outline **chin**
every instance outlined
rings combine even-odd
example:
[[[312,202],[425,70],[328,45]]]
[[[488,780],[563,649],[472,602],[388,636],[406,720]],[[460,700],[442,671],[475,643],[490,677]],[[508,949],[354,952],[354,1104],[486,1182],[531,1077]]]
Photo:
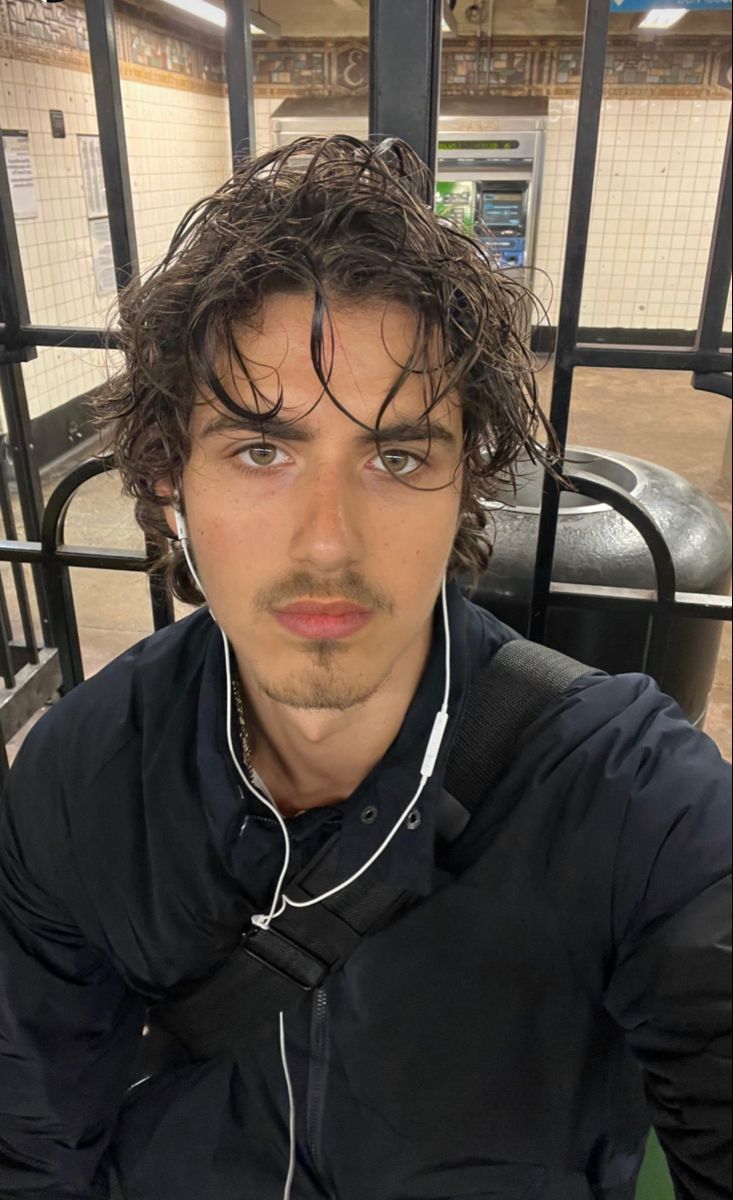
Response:
[[[339,676],[310,670],[299,676],[290,675],[279,679],[257,676],[258,689],[273,702],[297,709],[343,711],[366,702],[375,694],[388,676],[389,672],[377,678],[349,677],[339,671]]]

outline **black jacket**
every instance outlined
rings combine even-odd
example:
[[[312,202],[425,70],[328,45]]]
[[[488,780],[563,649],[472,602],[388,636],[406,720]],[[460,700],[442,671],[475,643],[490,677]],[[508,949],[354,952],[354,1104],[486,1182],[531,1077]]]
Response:
[[[402,881],[425,897],[389,927],[365,940],[344,968],[285,1016],[285,1050],[294,1092],[297,1152],[292,1200],[631,1200],[650,1117],[658,1129],[682,1200],[730,1197],[730,776],[711,740],[691,728],[675,704],[644,675],[584,676],[524,732],[510,770],[439,867],[434,859],[434,811],[446,757],[474,674],[512,633],[450,586],[453,651],[452,718],[436,772],[421,799],[419,828],[403,829],[373,869],[377,878]],[[0,814],[0,1197],[4,1200],[95,1200],[109,1195],[109,1162],[115,1161],[127,1200],[282,1200],[288,1171],[289,1115],[277,1013],[246,1060],[223,1057],[171,1070],[127,1091],[147,1003],[214,969],[239,942],[246,896],[268,897],[281,863],[279,836],[244,800],[226,750],[221,636],[205,610],[144,641],[63,700],[28,736],[14,767]],[[442,631],[438,620],[431,657],[399,735],[384,758],[345,804],[291,823],[301,862],[337,827],[345,878],[371,854],[415,790],[425,742],[442,694]],[[361,821],[366,806],[377,808],[377,821]]]

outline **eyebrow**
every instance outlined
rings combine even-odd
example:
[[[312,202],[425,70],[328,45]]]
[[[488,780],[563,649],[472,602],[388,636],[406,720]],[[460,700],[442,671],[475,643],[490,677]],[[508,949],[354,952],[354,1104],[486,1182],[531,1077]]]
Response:
[[[266,435],[276,436],[281,440],[305,443],[316,441],[317,431],[299,422],[288,421],[278,416],[263,419],[243,413],[239,416],[221,414],[209,421],[202,431],[202,437],[207,438],[220,432],[232,430],[257,432]],[[438,421],[426,425],[425,420],[396,422],[390,425],[382,424],[378,432],[360,429],[357,440],[365,444],[374,444],[378,441],[397,443],[437,441],[453,446],[456,442],[456,436],[447,426]]]

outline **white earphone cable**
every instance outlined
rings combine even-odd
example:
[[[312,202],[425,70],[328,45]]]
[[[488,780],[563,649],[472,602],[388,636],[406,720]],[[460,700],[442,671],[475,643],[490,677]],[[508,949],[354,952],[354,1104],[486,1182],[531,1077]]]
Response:
[[[412,799],[379,847],[353,876],[323,894],[307,901],[292,901],[282,893],[291,861],[291,845],[284,819],[274,803],[252,785],[235,752],[232,735],[232,671],[230,646],[224,630],[220,628],[223,641],[226,673],[226,716],[227,744],[232,761],[245,786],[276,818],[284,839],[284,862],[278,879],[269,914],[256,914],[251,921],[257,928],[268,929],[272,921],[282,914],[286,907],[303,908],[318,904],[350,886],[374,864],[393,839],[417,803],[434,769],[449,718],[448,710],[451,676],[451,644],[446,591],[446,578],[444,574],[441,591],[445,650],[445,681],[442,705],[435,717],[421,766],[419,785]],[[288,1099],[289,1162],[282,1200],[291,1200],[296,1164],[296,1114],[293,1085],[288,1062],[285,1021],[282,1010],[279,1015],[279,1030],[280,1052]],[[177,505],[175,511],[178,536],[189,570],[201,593],[205,593],[192,561],[185,517]],[[209,605],[212,620],[217,621]]]
[[[281,915],[286,907],[305,908],[320,903],[348,887],[367,871],[381,855],[393,839],[417,803],[429,778],[433,772],[449,717],[447,708],[450,691],[451,672],[450,667],[451,644],[447,605],[446,580],[444,575],[442,585],[442,603],[445,644],[445,685],[442,705],[436,716],[421,767],[421,780],[414,796],[381,844],[361,868],[346,880],[320,895],[305,901],[294,901],[277,891],[269,915],[258,914],[252,918],[252,923],[258,928],[267,929],[272,921]],[[281,886],[285,875],[281,874],[278,890]]]
[[[284,860],[269,915],[262,918],[262,927],[267,928],[276,915],[275,911],[289,867],[291,858],[291,845],[285,822],[279,810],[271,801],[252,785],[239,760],[239,756],[235,753],[232,736],[232,683],[231,656],[228,638],[220,626],[224,649],[226,676],[226,721],[227,743],[231,758],[238,773],[247,789],[272,813],[279,825],[284,840]],[[178,539],[183,551],[189,570],[202,596],[206,594],[193,563],[189,545],[189,539],[186,521],[180,508],[176,506],[175,511]],[[211,618],[216,622],[214,614],[210,607]]]
[[[288,1170],[283,1195],[283,1200],[290,1200],[296,1165],[296,1114],[293,1088],[287,1055],[286,1033],[284,1015],[282,1010],[279,1014],[280,1042],[280,1051],[288,1098],[289,1117],[288,1121],[289,1133],[289,1159]]]
[[[285,821],[277,806],[273,803],[253,785],[244,770],[234,749],[232,737],[232,693],[231,654],[228,640],[222,629],[226,669],[227,683],[226,717],[227,729],[227,741],[230,755],[239,774],[246,787],[275,817],[282,833],[284,844],[284,860],[278,880],[270,912],[258,922],[253,917],[253,921],[259,928],[268,928],[272,920],[278,915],[275,911],[289,868],[291,859],[291,845]]]
[[[355,873],[323,894],[305,901],[294,901],[282,893],[291,860],[290,840],[284,820],[276,805],[252,785],[235,752],[232,737],[232,683],[230,646],[225,633],[221,630],[224,647],[227,683],[226,695],[227,741],[232,760],[245,786],[275,817],[283,834],[285,852],[284,861],[278,880],[269,913],[252,916],[252,924],[264,930],[289,907],[304,908],[318,904],[348,887],[364,874],[378,859],[397,834],[405,821],[418,802],[428,780],[432,775],[449,718],[448,707],[451,678],[451,643],[446,590],[446,578],[444,574],[441,589],[445,652],[445,681],[442,705],[435,718],[421,766],[419,786],[411,800],[378,848]],[[201,593],[206,595],[191,560],[186,522],[182,512],[176,509],[178,535],[191,573]]]

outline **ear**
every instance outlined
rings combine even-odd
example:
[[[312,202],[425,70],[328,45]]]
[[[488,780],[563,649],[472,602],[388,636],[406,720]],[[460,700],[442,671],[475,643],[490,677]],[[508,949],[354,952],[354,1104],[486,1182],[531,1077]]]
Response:
[[[169,501],[164,508],[165,519],[172,537],[179,541],[181,535],[180,520],[180,494],[171,479],[160,479],[154,486],[154,493],[160,498]]]

